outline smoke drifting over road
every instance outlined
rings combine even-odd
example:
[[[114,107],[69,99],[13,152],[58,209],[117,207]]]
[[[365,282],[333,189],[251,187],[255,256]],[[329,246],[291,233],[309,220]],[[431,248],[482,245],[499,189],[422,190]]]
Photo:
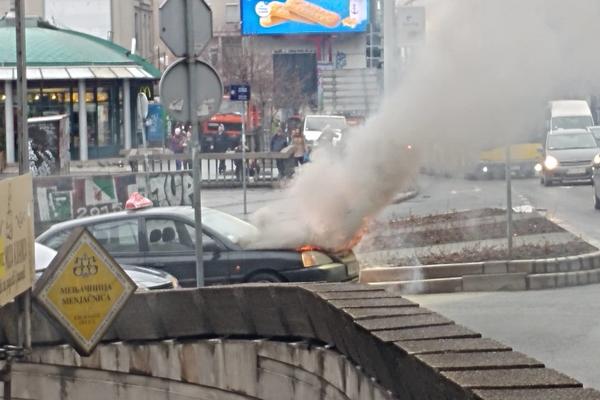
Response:
[[[370,119],[365,126],[351,132],[344,154],[335,154],[325,151],[315,154],[313,162],[305,166],[287,192],[287,200],[255,214],[252,219],[264,232],[257,246],[294,246],[312,244],[334,249],[343,247],[361,226],[365,218],[371,217],[387,205],[396,193],[406,188],[418,169],[417,151],[422,162],[434,163],[438,169],[451,168],[461,163],[464,157],[486,145],[495,145],[543,134],[544,108],[548,100],[559,98],[585,98],[600,93],[600,22],[600,0],[431,0],[426,2],[428,18],[427,42],[420,48],[414,49],[412,60],[400,76],[398,88],[383,103],[379,113]],[[417,152],[406,151],[406,144],[412,144]]]

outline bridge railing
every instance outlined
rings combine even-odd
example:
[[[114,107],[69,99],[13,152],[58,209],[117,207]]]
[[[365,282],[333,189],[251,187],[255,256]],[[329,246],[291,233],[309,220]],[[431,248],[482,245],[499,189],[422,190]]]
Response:
[[[289,173],[293,166],[292,152],[247,152],[245,156],[246,160],[246,172],[249,184],[268,184],[273,183],[279,179],[281,173]],[[242,179],[243,159],[242,153],[237,152],[233,153],[200,153],[202,176],[202,182],[216,185],[241,184]],[[131,155],[126,158],[133,172],[141,172],[156,173],[165,172],[188,171],[192,170],[192,159],[190,154],[165,154]],[[278,161],[282,171],[277,168]]]

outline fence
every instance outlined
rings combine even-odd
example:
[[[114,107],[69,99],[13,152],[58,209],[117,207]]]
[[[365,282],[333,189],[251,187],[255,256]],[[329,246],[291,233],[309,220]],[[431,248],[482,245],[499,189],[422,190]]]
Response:
[[[201,160],[202,182],[203,186],[236,186],[241,184],[243,160],[242,153],[200,153]],[[293,166],[292,153],[268,152],[247,152],[246,156],[247,184],[251,186],[271,185],[278,180],[280,173],[288,174]],[[143,172],[154,173],[184,171],[191,171],[192,161],[190,154],[151,154],[147,155],[131,155],[126,158],[133,172]],[[277,167],[278,161],[283,171],[279,171]]]

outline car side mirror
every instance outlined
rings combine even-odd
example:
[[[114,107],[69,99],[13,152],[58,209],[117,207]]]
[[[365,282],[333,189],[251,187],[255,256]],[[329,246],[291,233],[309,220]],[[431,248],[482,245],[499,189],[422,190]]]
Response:
[[[221,251],[221,247],[215,242],[210,242],[206,243],[203,243],[203,251],[205,252],[218,253]]]

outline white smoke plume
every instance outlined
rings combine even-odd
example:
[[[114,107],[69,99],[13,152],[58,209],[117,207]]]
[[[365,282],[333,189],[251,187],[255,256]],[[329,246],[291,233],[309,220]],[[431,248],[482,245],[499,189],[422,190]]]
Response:
[[[414,51],[414,59],[395,92],[387,96],[378,114],[367,121],[366,125],[349,133],[349,139],[344,154],[334,154],[324,151],[315,155],[313,162],[305,166],[287,191],[286,201],[258,211],[252,219],[261,229],[262,234],[256,246],[295,247],[306,243],[332,249],[340,248],[350,241],[365,219],[374,216],[400,191],[409,183],[419,167],[415,153],[406,150],[406,144],[412,144],[422,159],[442,169],[461,164],[465,156],[476,154],[484,146],[501,144],[543,134],[544,109],[548,100],[560,98],[587,98],[600,92],[600,0],[429,0],[427,4],[428,27],[426,44]]]

